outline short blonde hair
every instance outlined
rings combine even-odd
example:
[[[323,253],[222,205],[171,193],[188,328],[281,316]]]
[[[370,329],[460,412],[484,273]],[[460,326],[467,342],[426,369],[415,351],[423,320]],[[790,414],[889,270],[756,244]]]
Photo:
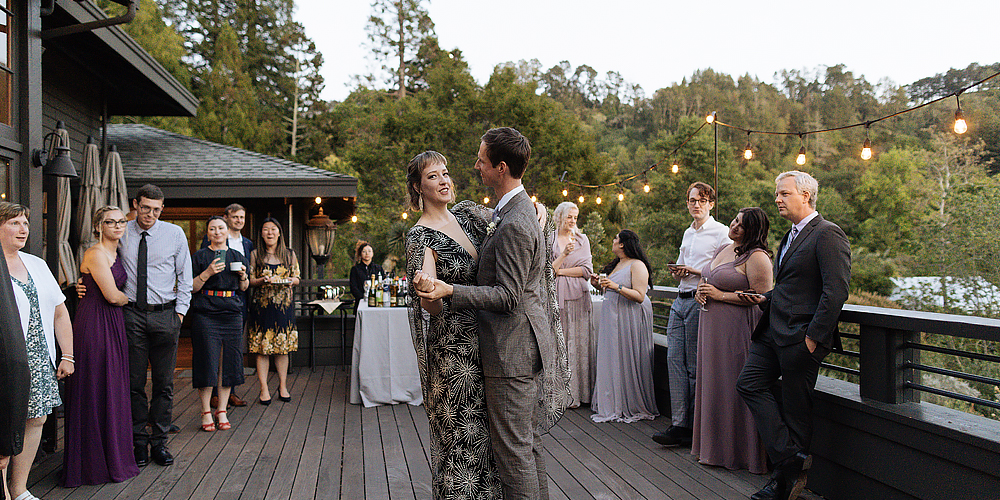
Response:
[[[557,205],[553,213],[553,217],[557,230],[561,225],[563,220],[571,209],[575,209],[579,210],[578,206],[574,203],[570,201],[565,201]]]
[[[26,207],[19,204],[8,202],[0,202],[0,224],[6,223],[8,221],[19,216],[24,215],[26,218],[30,216],[30,210]]]
[[[92,220],[92,232],[94,237],[100,237],[101,232],[100,227],[107,213],[111,211],[118,211],[125,214],[123,210],[116,206],[108,205],[99,208],[94,212]]]

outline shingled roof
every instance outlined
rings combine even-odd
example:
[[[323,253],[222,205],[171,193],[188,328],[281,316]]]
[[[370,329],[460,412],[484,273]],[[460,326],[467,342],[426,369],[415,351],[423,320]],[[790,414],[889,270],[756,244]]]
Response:
[[[190,137],[142,124],[117,124],[108,126],[108,143],[116,146],[121,156],[130,196],[134,196],[140,186],[149,182],[160,187],[168,199],[187,198],[287,198],[338,197],[353,198],[357,197],[357,179],[351,176],[316,168],[263,154]]]

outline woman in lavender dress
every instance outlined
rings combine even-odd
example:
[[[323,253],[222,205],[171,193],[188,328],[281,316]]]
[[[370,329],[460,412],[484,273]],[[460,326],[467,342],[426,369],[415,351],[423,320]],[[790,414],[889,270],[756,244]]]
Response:
[[[735,292],[752,290],[762,294],[772,288],[772,263],[768,256],[767,242],[769,223],[765,212],[759,208],[743,208],[731,222],[729,236],[733,243],[720,248],[711,262],[702,269],[702,276],[708,281],[699,285],[696,299],[704,304],[699,321],[694,423],[691,453],[703,464],[735,469],[746,469],[755,474],[766,474],[766,455],[753,418],[736,389],[737,379],[748,355],[751,334],[762,314],[760,308],[753,302],[741,299]]]
[[[126,280],[125,270],[117,251],[119,241],[125,230],[126,219],[122,210],[113,206],[105,206],[95,211],[93,233],[100,241],[86,251],[80,266],[83,284],[88,290],[78,304],[74,325],[74,350],[78,376],[68,379],[66,395],[64,464],[62,486],[73,487],[125,481],[140,472],[134,460],[129,383],[128,348],[122,309],[127,300],[122,290]]]

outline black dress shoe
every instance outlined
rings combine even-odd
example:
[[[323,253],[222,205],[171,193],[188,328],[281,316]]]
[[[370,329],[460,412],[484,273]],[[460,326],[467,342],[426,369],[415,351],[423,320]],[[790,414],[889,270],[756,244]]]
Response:
[[[148,447],[145,445],[135,445],[134,448],[134,456],[137,467],[144,467],[148,464],[149,460],[149,456]]]
[[[751,496],[751,500],[784,500],[788,497],[784,492],[783,481],[776,477],[772,477],[770,481],[760,490]]]
[[[165,445],[152,446],[151,454],[152,460],[159,465],[164,466],[170,466],[175,460]]]
[[[168,428],[168,433],[172,434],[176,434],[181,432],[181,431],[180,427],[175,424],[171,424]]]
[[[692,429],[678,426],[670,426],[667,430],[656,433],[651,437],[656,442],[664,446],[690,446],[692,443]]]
[[[279,395],[278,399],[283,402],[291,402],[292,399],[290,395],[286,397],[284,397]]]

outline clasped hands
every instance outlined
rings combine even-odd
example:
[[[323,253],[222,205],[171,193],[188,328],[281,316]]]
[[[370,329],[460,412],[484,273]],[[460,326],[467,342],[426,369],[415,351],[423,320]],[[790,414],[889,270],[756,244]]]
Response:
[[[411,285],[417,292],[417,295],[423,299],[432,300],[438,300],[452,295],[453,291],[453,287],[449,284],[430,276],[422,271],[417,271],[414,275]]]
[[[605,289],[610,289],[617,292],[621,289],[621,286],[617,283],[611,280],[606,276],[601,276],[597,274],[592,273],[590,276],[590,281],[592,285],[596,288]]]

